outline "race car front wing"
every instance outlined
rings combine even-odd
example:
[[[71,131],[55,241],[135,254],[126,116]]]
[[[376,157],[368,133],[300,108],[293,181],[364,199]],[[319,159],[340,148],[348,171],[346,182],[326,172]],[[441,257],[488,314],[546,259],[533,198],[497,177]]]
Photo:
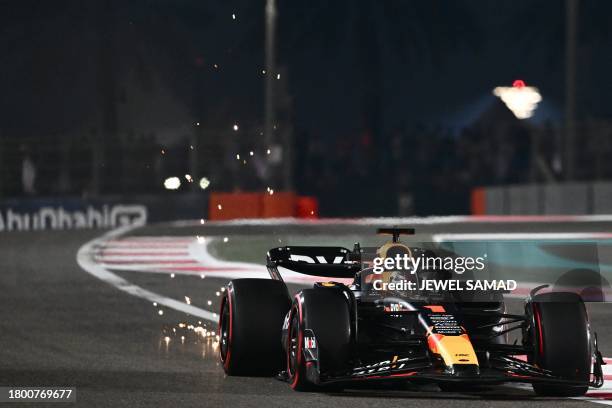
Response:
[[[431,356],[403,357],[394,356],[388,360],[362,366],[357,366],[343,372],[327,373],[322,373],[319,368],[319,357],[318,344],[312,330],[306,330],[304,336],[308,343],[303,350],[306,364],[306,376],[313,384],[326,385],[367,381],[383,381],[419,379],[434,382],[468,382],[472,384],[499,384],[508,382],[565,384],[569,386],[582,386],[586,385],[596,388],[600,388],[604,382],[602,365],[606,365],[594,341],[593,363],[590,381],[587,383],[557,376],[550,371],[539,367],[515,355],[509,355],[494,353],[488,353],[488,363],[486,367],[480,367],[476,366],[474,370],[463,370],[454,372],[447,367],[437,364]],[[287,380],[286,372],[280,372],[279,379]]]

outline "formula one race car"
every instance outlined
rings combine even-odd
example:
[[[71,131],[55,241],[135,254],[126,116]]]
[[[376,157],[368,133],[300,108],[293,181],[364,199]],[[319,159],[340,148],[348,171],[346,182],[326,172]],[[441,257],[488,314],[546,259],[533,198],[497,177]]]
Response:
[[[598,349],[596,334],[591,331],[585,306],[579,295],[569,292],[542,292],[542,286],[534,289],[524,305],[524,314],[507,314],[502,292],[491,292],[486,300],[464,301],[450,291],[415,290],[401,293],[393,290],[373,290],[374,281],[393,281],[394,271],[372,274],[372,264],[358,243],[353,250],[339,247],[281,247],[268,251],[267,266],[272,279],[235,279],[228,284],[222,299],[219,326],[221,363],[227,375],[275,375],[286,381],[296,390],[341,389],[352,384],[373,381],[411,381],[437,383],[442,390],[462,391],[475,386],[513,382],[531,383],[537,395],[558,396],[583,396],[589,388],[603,385],[602,366],[604,362]],[[340,279],[352,278],[352,284],[333,282],[318,282],[311,288],[301,290],[292,299],[277,267],[309,275]],[[415,230],[392,228],[378,231],[394,235],[392,241],[375,250],[378,257],[388,258],[404,254],[414,257],[432,250],[400,244],[398,235]],[[423,279],[421,271],[412,271],[408,279]],[[508,342],[508,333],[514,333],[517,340]],[[447,279],[440,270],[437,279]]]

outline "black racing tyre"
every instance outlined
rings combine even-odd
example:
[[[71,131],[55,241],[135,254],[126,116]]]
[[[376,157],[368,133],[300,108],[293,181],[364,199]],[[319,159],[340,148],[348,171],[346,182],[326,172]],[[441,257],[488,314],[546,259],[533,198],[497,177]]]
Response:
[[[221,361],[226,374],[233,375],[272,376],[279,372],[284,365],[285,357],[280,340],[284,318],[291,305],[291,300],[284,282],[268,279],[237,279],[229,282],[222,297],[219,324],[219,347]]]
[[[531,316],[531,341],[534,349],[533,358],[533,363],[540,367],[551,371],[556,375],[572,380],[588,382],[590,378],[591,362],[591,353],[588,318],[585,306],[579,295],[567,292],[555,292],[535,295],[527,306],[527,316]],[[584,395],[588,389],[588,385],[572,386],[561,384],[532,383],[533,388],[537,395],[572,397]]]
[[[292,388],[299,391],[322,390],[326,389],[312,383],[306,376],[306,364],[303,353],[304,343],[304,330],[309,329],[313,331],[316,341],[319,354],[319,366],[320,372],[329,373],[345,368],[350,355],[351,333],[349,307],[347,299],[340,290],[333,288],[315,288],[302,290],[294,299],[290,314],[286,347],[287,355],[287,371],[289,382]],[[338,387],[334,387],[335,392],[340,389]]]

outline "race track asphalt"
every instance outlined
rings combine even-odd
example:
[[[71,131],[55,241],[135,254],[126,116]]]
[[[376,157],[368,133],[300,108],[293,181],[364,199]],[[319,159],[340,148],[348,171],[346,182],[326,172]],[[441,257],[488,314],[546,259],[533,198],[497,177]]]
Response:
[[[101,235],[103,231],[9,232],[0,236],[0,386],[77,386],[77,406],[88,407],[302,407],[446,407],[552,407],[586,406],[592,402],[566,399],[536,398],[531,391],[508,387],[495,387],[480,393],[468,394],[442,393],[434,386],[348,390],[339,394],[293,392],[286,384],[271,378],[226,377],[219,365],[211,340],[204,340],[186,331],[184,341],[175,332],[167,343],[164,338],[181,323],[198,324],[197,318],[165,307],[163,315],[149,302],[122,292],[86,273],[76,262],[77,251],[86,242]],[[168,225],[146,227],[133,231],[133,235],[152,236],[185,235],[216,236],[238,234],[361,234],[372,230],[372,226],[277,226],[269,227]],[[218,278],[199,279],[189,276],[178,276],[170,280],[168,276],[122,272],[123,276],[143,287],[179,299],[186,293],[199,299],[215,299],[215,293],[227,280]],[[493,231],[524,232],[610,231],[611,222],[565,223],[505,223],[465,224],[460,222],[419,228],[420,233]],[[591,304],[590,308],[592,323],[599,333],[600,348],[605,355],[612,355],[612,308],[607,304]],[[9,406],[46,406],[41,403],[16,403]],[[203,322],[211,331],[215,325]]]

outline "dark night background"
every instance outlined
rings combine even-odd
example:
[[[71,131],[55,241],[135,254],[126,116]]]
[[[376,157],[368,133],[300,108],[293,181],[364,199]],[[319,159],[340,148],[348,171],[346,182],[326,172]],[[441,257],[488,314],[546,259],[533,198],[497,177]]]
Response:
[[[611,2],[603,0],[580,0],[577,17],[575,173],[568,175],[560,152],[564,125],[566,2],[561,0],[481,1],[364,1],[278,1],[277,72],[264,74],[265,1],[87,1],[1,1],[0,6],[0,90],[0,197],[39,196],[95,196],[107,194],[164,193],[163,179],[188,173],[209,178],[214,191],[288,189],[320,198],[322,216],[468,213],[470,188],[483,185],[569,180],[599,180],[611,178],[612,105],[607,101],[612,91]],[[543,98],[533,118],[520,122],[491,92],[497,86],[510,86],[517,77],[538,88]],[[292,154],[269,166],[265,161],[267,146],[263,143],[264,79],[267,74],[280,75],[276,83],[277,126],[273,140]],[[21,172],[27,156],[37,172],[33,191],[24,191]],[[289,183],[282,173],[291,172]]]

